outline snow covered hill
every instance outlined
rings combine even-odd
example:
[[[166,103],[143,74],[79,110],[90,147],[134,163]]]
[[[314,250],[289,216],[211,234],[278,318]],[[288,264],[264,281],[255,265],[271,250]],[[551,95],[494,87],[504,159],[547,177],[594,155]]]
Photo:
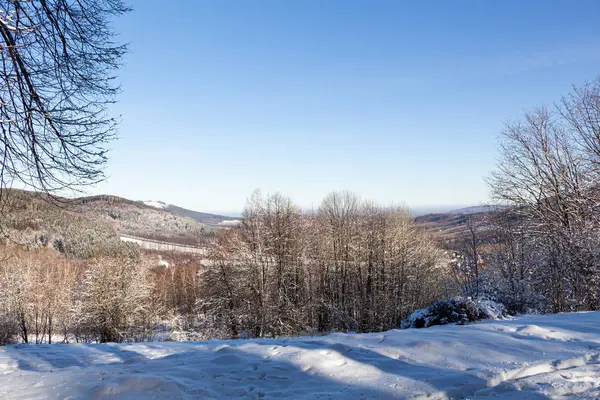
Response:
[[[161,209],[164,209],[168,207],[168,204],[165,203],[161,201],[157,201],[149,200],[147,201],[142,201],[142,203],[148,206]]]
[[[185,208],[159,201],[147,200],[149,201],[140,201],[145,205],[156,208],[165,210],[179,216],[192,218],[201,223],[211,225],[229,225],[238,223],[239,221],[231,217],[191,210]]]
[[[419,330],[398,330],[369,334],[334,334],[323,337],[178,343],[151,343],[84,345],[19,345],[0,348],[0,399],[86,398],[137,399],[241,398],[368,399],[404,398],[411,397],[435,399],[453,398],[534,399],[561,398],[598,398],[600,394],[600,312],[543,316],[527,316],[512,320],[492,321],[464,326],[440,326]]]

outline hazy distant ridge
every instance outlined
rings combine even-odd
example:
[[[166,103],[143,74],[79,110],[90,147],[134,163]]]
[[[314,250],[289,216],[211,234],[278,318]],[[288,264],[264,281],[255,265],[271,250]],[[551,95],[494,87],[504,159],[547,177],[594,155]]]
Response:
[[[481,205],[477,206],[472,206],[448,211],[446,214],[460,214],[458,215],[467,214],[472,214],[486,212],[490,212],[499,211],[507,207],[504,206],[489,205]]]

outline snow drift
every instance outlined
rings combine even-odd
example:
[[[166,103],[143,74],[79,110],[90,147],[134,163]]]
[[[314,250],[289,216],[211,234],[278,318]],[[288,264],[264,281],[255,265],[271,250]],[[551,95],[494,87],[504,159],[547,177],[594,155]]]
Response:
[[[434,399],[449,398],[539,399],[552,398],[598,398],[600,391],[600,313],[585,313],[523,317],[511,320],[487,321],[463,326],[455,325],[437,326],[423,330],[397,330],[368,334],[334,334],[323,337],[177,343],[151,343],[87,345],[16,345],[0,348],[0,399],[85,398],[140,399],[236,398],[375,399],[418,397]]]

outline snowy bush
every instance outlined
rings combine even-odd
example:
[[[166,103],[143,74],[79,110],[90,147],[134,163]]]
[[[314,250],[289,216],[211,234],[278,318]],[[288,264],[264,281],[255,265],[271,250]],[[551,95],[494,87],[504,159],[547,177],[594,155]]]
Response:
[[[525,280],[507,279],[502,276],[486,276],[482,291],[486,297],[504,305],[506,313],[510,315],[540,313],[551,311],[551,307],[548,300],[544,295],[535,292],[532,283]]]
[[[153,303],[152,292],[152,286],[150,282],[148,265],[139,259],[125,256],[121,258],[104,258],[96,260],[87,268],[82,286],[81,297],[76,307],[80,318],[76,334],[78,341],[114,342],[147,340],[152,337],[155,324],[157,323],[157,316],[160,311],[158,305]]]
[[[486,319],[497,319],[502,317],[506,313],[502,304],[486,299],[478,299],[474,300],[468,297],[457,296],[447,300],[438,300],[426,308],[417,310],[408,316],[401,324],[401,328],[424,328],[436,325],[442,325],[450,323],[455,323],[460,325],[479,320]]]

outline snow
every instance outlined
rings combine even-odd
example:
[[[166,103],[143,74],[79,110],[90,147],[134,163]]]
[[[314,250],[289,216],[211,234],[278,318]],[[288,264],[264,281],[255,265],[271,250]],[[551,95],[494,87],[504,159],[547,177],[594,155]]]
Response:
[[[148,206],[161,209],[166,209],[169,205],[161,201],[155,201],[150,200],[146,201],[143,201],[141,202]]]
[[[416,397],[433,399],[454,398],[499,399],[596,398],[600,397],[600,312],[521,317],[511,320],[488,321],[463,326],[448,325],[422,329],[393,330],[381,333],[363,334],[336,334],[320,337],[193,342],[154,342],[125,344],[15,345],[0,348],[0,399],[80,398],[143,399],[234,398],[375,399]]]
[[[502,304],[489,300],[478,300],[477,305],[480,311],[489,318],[493,319],[497,319],[501,318],[504,314],[504,307]]]
[[[241,224],[242,222],[242,221],[238,219],[235,219],[231,220],[224,220],[219,223],[219,225],[228,226],[236,226]]]
[[[159,241],[150,239],[135,237],[127,235],[120,235],[120,240],[124,242],[134,243],[138,245],[144,249],[162,251],[170,251],[204,254],[207,250],[204,248],[187,245]]]

